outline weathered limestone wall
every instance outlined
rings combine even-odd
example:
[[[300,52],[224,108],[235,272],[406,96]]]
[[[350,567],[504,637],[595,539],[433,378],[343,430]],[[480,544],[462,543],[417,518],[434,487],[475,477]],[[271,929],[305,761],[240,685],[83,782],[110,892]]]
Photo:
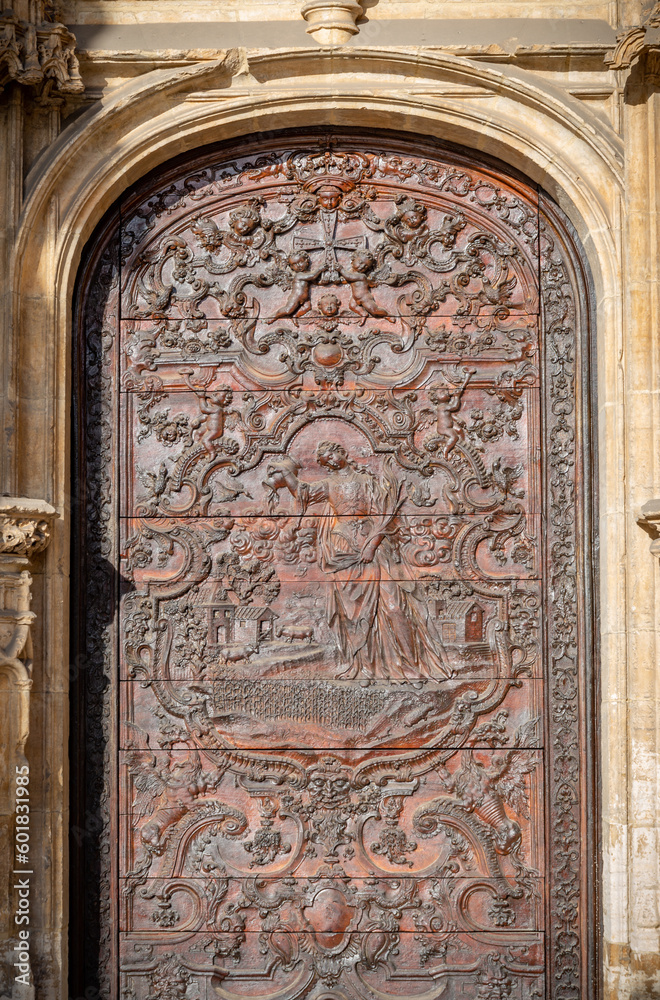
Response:
[[[438,136],[489,152],[525,172],[556,198],[579,232],[593,274],[596,303],[600,520],[601,761],[602,775],[602,961],[605,998],[644,998],[660,995],[660,761],[659,757],[660,567],[643,527],[657,538],[658,520],[649,507],[641,528],[637,520],[643,505],[660,497],[660,461],[655,443],[660,420],[659,107],[658,32],[647,0],[543,0],[368,0],[347,45],[323,50],[307,32],[298,0],[194,0],[66,0],[58,11],[38,0],[17,0],[11,24],[3,14],[0,53],[0,149],[12,151],[0,159],[0,263],[4,278],[0,292],[0,493],[40,501],[41,518],[51,522],[51,544],[42,552],[7,541],[0,586],[18,638],[0,635],[0,698],[3,710],[2,753],[10,768],[0,771],[0,879],[9,876],[14,788],[11,769],[23,753],[30,765],[32,857],[34,861],[30,987],[15,984],[10,963],[0,975],[0,997],[66,998],[66,911],[68,608],[71,307],[77,267],[84,245],[103,213],[130,183],[175,154],[227,136],[321,122],[385,127]],[[13,913],[5,883],[0,888],[0,959],[14,945]],[[20,499],[5,516],[10,527],[31,518],[29,501]]]

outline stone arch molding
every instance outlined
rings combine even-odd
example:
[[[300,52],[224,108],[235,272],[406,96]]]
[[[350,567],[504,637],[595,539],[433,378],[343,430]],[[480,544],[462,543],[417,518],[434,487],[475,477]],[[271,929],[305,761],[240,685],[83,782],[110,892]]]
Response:
[[[257,132],[314,124],[380,127],[441,138],[495,156],[526,174],[554,197],[574,225],[589,260],[596,291],[596,319],[600,405],[622,406],[616,368],[620,340],[620,309],[612,290],[618,287],[620,268],[616,223],[621,196],[623,152],[619,138],[576,100],[521,72],[510,73],[448,55],[354,47],[349,50],[283,50],[266,54],[229,49],[216,60],[149,73],[118,89],[69,125],[26,178],[26,198],[16,243],[15,268],[10,280],[16,310],[13,371],[16,406],[14,451],[7,450],[10,480],[22,495],[44,497],[66,511],[71,311],[77,270],[84,246],[102,216],[128,186],[171,157],[219,140]],[[47,558],[66,562],[69,553],[65,521]],[[20,360],[27,340],[41,348],[39,367]],[[24,443],[44,433],[54,445],[37,456]],[[53,593],[51,615],[61,614],[59,593]],[[601,464],[601,484],[609,480],[606,461]],[[619,473],[612,467],[609,482],[619,483]],[[619,554],[608,554],[616,571]]]
[[[218,140],[251,133],[314,124],[382,127],[444,139],[499,157],[544,187],[557,201],[575,227],[589,259],[597,290],[608,288],[615,249],[611,236],[623,171],[623,146],[613,131],[579,101],[523,72],[508,73],[454,56],[401,49],[355,48],[322,52],[297,49],[252,54],[244,49],[229,49],[216,60],[170,70],[157,70],[119,88],[67,128],[26,178],[26,199],[17,249],[16,291],[20,294],[35,276],[31,264],[43,249],[54,265],[60,314],[66,314],[83,245],[107,208],[131,183],[173,156]],[[46,246],[39,231],[56,201],[58,220],[56,238]]]

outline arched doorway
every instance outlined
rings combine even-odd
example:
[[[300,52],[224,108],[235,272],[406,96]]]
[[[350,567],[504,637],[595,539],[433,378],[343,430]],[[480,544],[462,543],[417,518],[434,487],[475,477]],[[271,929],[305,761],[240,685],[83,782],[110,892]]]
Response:
[[[130,190],[92,243],[78,287],[77,483],[82,485],[76,550],[78,649],[91,667],[80,675],[74,712],[78,839],[73,888],[93,886],[79,920],[88,937],[80,965],[85,987],[98,975],[111,997],[185,996],[192,983],[203,997],[588,996],[593,987],[593,699],[588,297],[580,258],[552,202],[512,171],[434,142],[366,132],[314,130],[252,139],[186,157]]]

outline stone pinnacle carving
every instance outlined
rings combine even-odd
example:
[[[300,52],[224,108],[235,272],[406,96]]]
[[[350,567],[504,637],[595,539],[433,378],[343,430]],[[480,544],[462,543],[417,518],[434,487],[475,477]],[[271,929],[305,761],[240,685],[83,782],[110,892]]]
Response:
[[[302,7],[301,14],[308,23],[307,31],[320,45],[339,45],[344,44],[355,34],[360,31],[355,22],[363,13],[362,5],[354,0],[311,0]]]
[[[34,23],[20,19],[10,8],[0,14],[0,92],[12,81],[38,88],[40,100],[82,93],[84,89],[75,52],[76,38],[63,24],[44,21]]]

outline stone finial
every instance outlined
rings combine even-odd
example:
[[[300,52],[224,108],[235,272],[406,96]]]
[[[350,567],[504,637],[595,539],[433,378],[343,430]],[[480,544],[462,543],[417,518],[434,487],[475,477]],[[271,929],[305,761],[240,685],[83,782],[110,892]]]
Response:
[[[657,0],[643,24],[631,27],[617,35],[617,43],[613,53],[605,59],[610,69],[627,69],[644,57],[647,57],[648,69],[652,76],[658,75],[660,50],[660,0]]]
[[[11,9],[0,12],[0,93],[9,82],[14,81],[21,84],[38,88],[40,101],[49,100],[83,92],[84,86],[79,70],[79,63],[75,54],[76,38],[63,24],[44,21],[34,23],[20,19]]]
[[[57,512],[52,506],[44,501],[33,500],[11,497],[0,497],[0,554],[14,556],[31,556],[45,549],[50,539],[50,522]]]
[[[654,499],[644,504],[637,520],[638,525],[648,533],[652,540],[650,550],[653,555],[660,557],[660,500]]]
[[[363,13],[362,5],[354,0],[309,0],[302,8],[301,12],[303,17],[308,23],[306,30],[320,45],[339,45],[344,44],[355,34],[360,31],[355,22]]]

